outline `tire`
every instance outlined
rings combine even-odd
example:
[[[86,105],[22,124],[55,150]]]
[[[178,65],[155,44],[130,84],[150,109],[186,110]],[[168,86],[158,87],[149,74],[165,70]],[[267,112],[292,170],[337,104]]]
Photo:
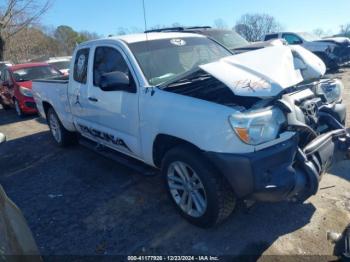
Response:
[[[191,223],[202,228],[207,228],[215,226],[223,222],[231,214],[235,207],[236,203],[236,198],[232,189],[226,180],[205,158],[199,151],[187,146],[179,146],[167,152],[162,162],[162,174],[165,180],[167,190],[172,201],[181,215]],[[183,178],[187,170],[187,178],[193,182],[185,183]],[[190,203],[189,198],[191,198],[192,203]]]
[[[54,140],[58,145],[62,147],[66,147],[77,143],[77,138],[76,133],[71,132],[65,129],[65,128],[62,124],[53,108],[49,108],[47,112],[47,121],[50,128],[50,131],[52,136]]]
[[[19,105],[19,103],[17,99],[14,99],[14,105],[17,116],[21,118],[24,117],[24,114]]]

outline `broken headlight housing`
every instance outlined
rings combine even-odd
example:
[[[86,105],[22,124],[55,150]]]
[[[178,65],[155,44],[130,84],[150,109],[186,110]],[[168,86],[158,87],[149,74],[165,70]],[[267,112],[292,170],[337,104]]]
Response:
[[[328,103],[332,103],[340,101],[342,97],[342,93],[344,88],[343,84],[340,80],[336,79],[334,80],[326,80],[320,81],[316,87],[316,94],[324,97],[325,99]]]
[[[278,108],[275,107],[262,110],[257,110],[246,112],[239,112],[234,114],[230,116],[229,121],[233,129],[239,138],[245,143],[253,145],[257,145],[273,140],[277,138],[279,133],[282,126],[286,121],[286,118],[282,111]]]

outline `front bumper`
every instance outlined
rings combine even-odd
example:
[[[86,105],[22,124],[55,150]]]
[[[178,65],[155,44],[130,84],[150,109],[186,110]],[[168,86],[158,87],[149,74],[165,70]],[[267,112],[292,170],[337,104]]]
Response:
[[[245,154],[230,154],[207,152],[206,155],[217,167],[226,178],[233,188],[238,198],[250,199],[273,202],[287,200],[296,200],[303,201],[317,193],[320,180],[324,172],[335,162],[339,159],[344,159],[345,155],[349,153],[350,143],[350,130],[338,129],[325,134],[318,137],[302,149],[298,147],[299,138],[297,134],[290,139],[286,141],[268,148],[256,152]]]

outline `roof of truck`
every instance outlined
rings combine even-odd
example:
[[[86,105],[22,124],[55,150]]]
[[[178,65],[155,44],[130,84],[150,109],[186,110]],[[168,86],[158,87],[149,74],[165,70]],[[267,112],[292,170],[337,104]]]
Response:
[[[169,39],[173,38],[194,37],[206,37],[201,35],[192,33],[188,33],[168,32],[159,32],[155,33],[146,33],[136,34],[117,36],[110,37],[107,39],[111,39],[122,40],[128,43],[143,42],[143,41],[152,40]]]

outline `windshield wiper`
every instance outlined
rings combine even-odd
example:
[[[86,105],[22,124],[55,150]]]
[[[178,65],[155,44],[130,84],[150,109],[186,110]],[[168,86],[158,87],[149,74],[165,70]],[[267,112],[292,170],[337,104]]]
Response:
[[[180,86],[185,85],[191,83],[195,81],[200,81],[208,79],[209,76],[210,78],[210,74],[207,73],[198,67],[194,70],[191,70],[167,83],[163,83],[160,88],[162,89]]]

